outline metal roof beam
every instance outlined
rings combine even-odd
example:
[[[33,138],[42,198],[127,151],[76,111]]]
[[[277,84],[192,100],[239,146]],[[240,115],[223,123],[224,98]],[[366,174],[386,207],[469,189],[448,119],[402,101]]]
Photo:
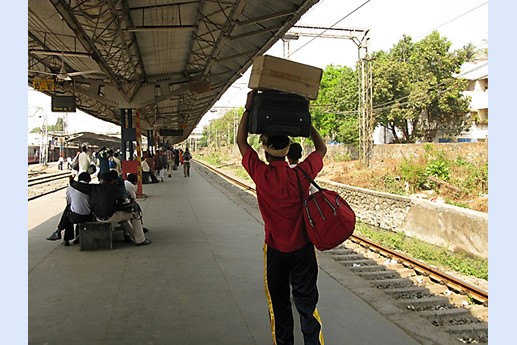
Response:
[[[289,10],[281,11],[267,15],[262,16],[246,20],[238,20],[236,23],[237,25],[242,26],[251,24],[255,24],[270,20],[287,16],[291,15],[297,12],[297,8],[293,6],[293,8]]]

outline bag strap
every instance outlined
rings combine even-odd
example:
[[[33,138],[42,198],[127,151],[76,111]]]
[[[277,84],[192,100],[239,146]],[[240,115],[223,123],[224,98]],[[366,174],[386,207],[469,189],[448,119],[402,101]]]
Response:
[[[297,166],[293,169],[299,169],[311,183],[312,184],[320,191],[324,190],[307,174],[303,169],[298,166]],[[298,177],[298,174],[297,175]]]
[[[298,187],[299,191],[300,198],[302,206],[303,209],[304,202],[303,191],[301,187],[301,184],[299,176],[297,167],[296,167],[292,169],[296,172],[296,174]]]

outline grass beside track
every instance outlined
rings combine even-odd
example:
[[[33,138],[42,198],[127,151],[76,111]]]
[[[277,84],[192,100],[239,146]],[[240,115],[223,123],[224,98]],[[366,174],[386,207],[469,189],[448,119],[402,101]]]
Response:
[[[367,238],[388,248],[394,250],[404,253],[411,257],[422,261],[430,265],[449,269],[467,276],[471,276],[486,280],[488,280],[488,260],[481,259],[469,256],[465,254],[452,252],[440,247],[432,245],[414,238],[409,237],[404,234],[380,229],[376,229],[366,224],[357,223],[355,233]]]

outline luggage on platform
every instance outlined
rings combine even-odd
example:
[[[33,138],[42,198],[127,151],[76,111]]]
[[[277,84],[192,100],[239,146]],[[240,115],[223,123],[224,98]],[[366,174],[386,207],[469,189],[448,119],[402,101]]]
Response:
[[[309,110],[309,101],[305,97],[278,91],[264,91],[257,93],[254,97],[253,106],[249,109],[248,132],[255,134],[267,134],[268,136],[279,135],[285,135],[295,137],[310,137],[311,117]]]

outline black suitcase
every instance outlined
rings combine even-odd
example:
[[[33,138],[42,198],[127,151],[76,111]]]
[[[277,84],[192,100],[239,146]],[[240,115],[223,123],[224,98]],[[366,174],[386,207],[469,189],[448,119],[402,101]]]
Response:
[[[248,132],[254,134],[267,134],[268,136],[279,135],[285,135],[293,137],[310,137],[311,119],[309,111],[309,100],[302,96],[276,91],[263,91],[255,95],[253,105],[249,111]]]

